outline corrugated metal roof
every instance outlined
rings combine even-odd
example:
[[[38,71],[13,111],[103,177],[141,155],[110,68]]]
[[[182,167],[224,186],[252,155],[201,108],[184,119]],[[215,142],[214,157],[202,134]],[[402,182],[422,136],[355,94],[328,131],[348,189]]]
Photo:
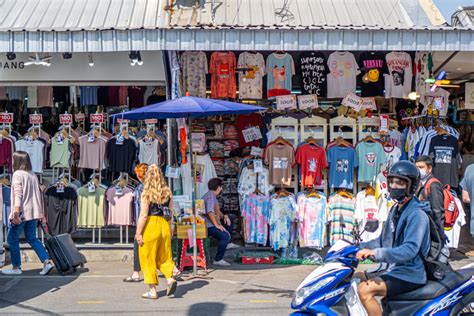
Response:
[[[266,29],[281,28],[302,29],[335,28],[342,29],[351,27],[393,29],[409,29],[419,27],[434,27],[418,0],[216,0],[214,10],[212,10],[210,0],[205,4],[206,12],[197,9],[182,6],[171,11],[163,10],[169,0],[0,0],[0,31],[58,31],[158,29],[179,28],[251,28]],[[196,0],[175,0],[180,5],[193,5]]]

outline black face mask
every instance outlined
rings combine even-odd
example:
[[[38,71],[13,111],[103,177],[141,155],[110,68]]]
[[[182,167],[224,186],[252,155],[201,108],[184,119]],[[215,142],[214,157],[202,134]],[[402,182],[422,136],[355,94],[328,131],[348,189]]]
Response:
[[[391,198],[395,201],[399,203],[402,203],[407,197],[406,193],[406,189],[390,189],[389,187],[389,193]]]

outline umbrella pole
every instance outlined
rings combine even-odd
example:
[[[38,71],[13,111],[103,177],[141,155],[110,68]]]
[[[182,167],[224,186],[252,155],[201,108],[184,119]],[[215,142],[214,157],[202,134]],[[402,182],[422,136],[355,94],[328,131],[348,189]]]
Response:
[[[193,249],[193,276],[197,276],[197,250],[196,227],[196,221],[197,217],[196,206],[196,179],[197,175],[196,168],[196,161],[192,147],[192,138],[191,136],[192,126],[191,122],[192,120],[189,116],[188,125],[189,133],[188,138],[189,136],[190,152],[190,162],[191,170],[193,177],[192,203],[192,210],[194,218],[192,223]]]

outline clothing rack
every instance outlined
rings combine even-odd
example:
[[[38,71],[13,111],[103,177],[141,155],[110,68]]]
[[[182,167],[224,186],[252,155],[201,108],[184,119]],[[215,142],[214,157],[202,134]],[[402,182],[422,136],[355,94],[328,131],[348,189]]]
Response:
[[[379,135],[378,130],[380,123],[380,118],[378,117],[374,117],[370,118],[360,118],[357,123],[358,123],[358,140],[360,141],[366,137],[371,136],[376,139],[380,139],[380,133]]]
[[[53,171],[52,178],[53,182],[59,181],[58,180],[61,178],[60,173],[65,174],[68,176],[68,180],[71,181],[71,179],[70,168],[54,167],[52,167],[52,173]],[[67,123],[60,126],[59,131],[61,131],[66,128],[68,128],[68,135],[70,135],[72,127],[71,123]],[[55,177],[56,173],[57,171],[58,176],[57,178]],[[67,110],[64,114],[68,114]]]
[[[352,118],[347,118],[343,116],[339,116],[329,120],[330,134],[330,140],[333,141],[338,137],[342,137],[342,138],[347,140],[351,140],[353,145],[355,145],[357,141],[357,121]],[[350,127],[351,131],[344,132],[341,127]]]

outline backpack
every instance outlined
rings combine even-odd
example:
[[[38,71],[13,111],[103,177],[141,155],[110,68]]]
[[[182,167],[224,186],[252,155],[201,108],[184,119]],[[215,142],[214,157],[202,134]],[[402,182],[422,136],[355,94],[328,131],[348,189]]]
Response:
[[[438,226],[433,218],[430,214],[427,214],[429,220],[430,242],[430,248],[427,256],[424,256],[421,252],[421,248],[419,253],[423,260],[428,280],[441,281],[444,277],[447,271],[452,270],[448,262],[449,253],[449,249],[445,245],[444,239],[441,235]]]
[[[454,198],[456,195],[451,189],[449,185],[445,185],[443,188],[444,202],[444,230],[451,230],[455,223],[459,215],[459,210],[456,203]],[[434,178],[430,178],[432,179],[428,180],[425,186],[425,193],[428,197],[430,193],[430,187],[432,183],[436,182],[441,183],[438,179]]]

